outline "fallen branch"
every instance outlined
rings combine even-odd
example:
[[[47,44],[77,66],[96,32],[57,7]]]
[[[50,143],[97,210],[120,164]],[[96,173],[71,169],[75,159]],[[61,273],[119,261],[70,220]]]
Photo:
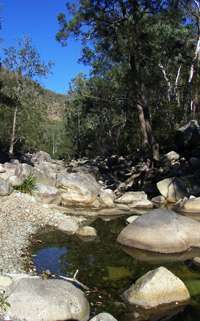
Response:
[[[78,285],[84,289],[88,291],[89,289],[88,287],[81,282],[76,279],[77,275],[79,271],[78,269],[77,269],[72,278],[63,276],[62,275],[58,275],[58,277],[67,281],[74,283]]]

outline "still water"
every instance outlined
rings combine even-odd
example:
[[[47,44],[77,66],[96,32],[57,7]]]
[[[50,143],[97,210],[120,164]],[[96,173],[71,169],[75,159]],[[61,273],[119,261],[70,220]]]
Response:
[[[50,270],[52,274],[55,274],[72,277],[75,271],[79,268],[78,280],[89,287],[90,291],[87,295],[90,303],[92,315],[105,311],[110,313],[120,321],[130,321],[135,320],[132,313],[128,312],[128,308],[123,302],[121,295],[137,278],[143,275],[150,270],[160,266],[165,266],[182,280],[187,286],[192,297],[192,299],[186,307],[181,308],[182,312],[171,314],[166,318],[160,318],[159,310],[151,319],[152,320],[191,321],[196,321],[200,320],[200,268],[193,266],[189,258],[200,253],[188,253],[179,256],[173,255],[169,257],[160,255],[152,255],[138,250],[134,251],[125,251],[120,245],[116,243],[116,238],[125,225],[125,218],[119,218],[114,220],[106,221],[98,219],[91,225],[97,229],[98,237],[94,240],[82,240],[75,236],[68,236],[64,233],[56,231],[42,231],[35,236],[36,241],[31,250],[33,255],[33,261],[38,273],[46,270]],[[137,320],[151,320],[149,315],[144,314],[139,316]]]

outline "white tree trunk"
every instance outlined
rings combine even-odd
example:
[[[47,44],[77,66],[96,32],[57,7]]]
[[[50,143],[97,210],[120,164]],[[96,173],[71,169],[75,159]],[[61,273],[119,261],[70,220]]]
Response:
[[[163,74],[164,78],[167,83],[168,91],[167,95],[169,103],[171,101],[171,97],[172,87],[171,83],[168,77],[165,69],[163,65],[160,63],[159,66]]]
[[[12,130],[11,139],[10,143],[9,154],[12,156],[14,152],[14,147],[16,136],[15,138],[16,134],[15,136],[16,132],[16,124],[17,118],[18,106],[16,105],[14,110],[13,121]]]
[[[179,87],[178,89],[180,77],[182,65],[180,65],[178,69],[176,78],[175,83],[175,93],[176,99],[178,106],[179,108],[180,106],[180,96]]]

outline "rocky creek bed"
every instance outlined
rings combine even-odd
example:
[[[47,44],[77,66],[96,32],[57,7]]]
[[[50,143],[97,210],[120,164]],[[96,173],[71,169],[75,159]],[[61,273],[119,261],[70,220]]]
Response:
[[[160,266],[165,266],[185,283],[189,291],[192,298],[186,307],[181,307],[177,315],[177,306],[175,311],[171,308],[168,316],[170,320],[177,321],[195,321],[200,319],[200,275],[199,268],[195,267],[188,258],[193,257],[191,252],[179,255],[161,255],[137,250],[130,255],[126,253],[120,245],[116,241],[117,236],[126,224],[126,218],[123,217],[115,219],[108,220],[97,218],[92,225],[97,229],[98,236],[94,241],[82,240],[77,236],[68,236],[64,233],[48,229],[42,230],[34,236],[34,244],[30,249],[33,255],[32,259],[38,273],[49,270],[54,274],[72,276],[77,269],[79,269],[78,279],[90,288],[87,294],[91,307],[92,315],[105,311],[110,312],[118,321],[149,320],[151,319],[150,314],[143,310],[141,315],[133,315],[130,308],[124,304],[121,295],[130,285],[147,272]],[[155,318],[155,310],[153,311],[152,320],[158,320],[164,311],[160,307]]]
[[[0,245],[1,249],[0,264],[0,315],[8,300],[10,306],[6,311],[12,321],[53,321],[57,320],[102,321],[183,320],[196,321],[200,316],[200,232],[200,223],[198,219],[200,211],[200,196],[196,185],[197,176],[193,175],[191,180],[174,176],[173,170],[177,165],[177,153],[171,152],[166,155],[169,169],[168,175],[155,175],[156,181],[152,180],[156,192],[152,198],[143,191],[133,188],[132,181],[136,174],[131,166],[131,176],[116,188],[108,183],[93,164],[86,162],[67,165],[62,161],[53,161],[47,153],[39,152],[31,157],[31,164],[19,163],[18,159],[0,165]],[[76,277],[75,286],[60,277],[72,278],[76,270],[79,269],[78,280],[90,288],[79,290]],[[180,213],[178,214],[165,208],[170,204],[170,208]],[[126,163],[126,159],[120,157],[119,162]],[[183,212],[194,219],[182,216]],[[5,296],[1,293],[5,289]],[[4,314],[4,321],[8,317]]]

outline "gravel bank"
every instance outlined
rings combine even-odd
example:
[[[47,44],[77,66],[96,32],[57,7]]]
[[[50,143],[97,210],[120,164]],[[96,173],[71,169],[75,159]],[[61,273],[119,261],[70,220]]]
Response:
[[[19,273],[24,272],[24,266],[27,259],[23,251],[30,245],[29,240],[31,235],[37,232],[37,230],[43,227],[48,226],[61,229],[64,227],[66,232],[69,226],[69,234],[73,234],[75,228],[80,226],[84,220],[84,218],[78,217],[69,219],[66,215],[57,212],[40,203],[36,202],[34,198],[27,194],[14,193],[9,196],[0,198],[0,247],[1,251],[0,260],[0,271],[3,273]]]

